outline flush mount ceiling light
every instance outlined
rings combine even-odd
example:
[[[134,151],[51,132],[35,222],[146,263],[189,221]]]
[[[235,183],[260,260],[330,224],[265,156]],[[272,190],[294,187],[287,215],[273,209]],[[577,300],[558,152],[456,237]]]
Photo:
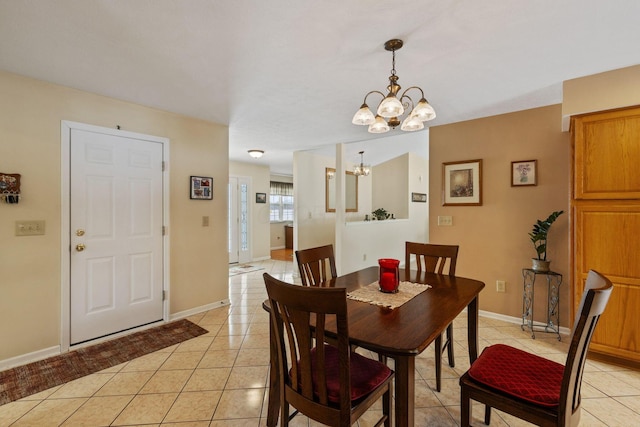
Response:
[[[392,69],[389,78],[388,94],[386,95],[379,91],[371,91],[365,95],[363,104],[353,117],[352,123],[358,125],[368,125],[368,133],[383,133],[401,124],[401,130],[406,131],[416,131],[424,128],[423,122],[431,120],[436,117],[435,111],[425,98],[423,90],[416,86],[411,86],[399,95],[400,87],[397,82],[399,78],[396,74],[395,65],[395,51],[400,49],[403,45],[403,41],[399,39],[393,39],[385,43],[385,49],[392,52]],[[380,94],[383,98],[378,106],[376,116],[372,113],[367,104],[367,97],[373,93]],[[413,89],[419,91],[421,96],[416,105],[413,100],[407,93]],[[400,119],[408,110],[409,112],[401,123]]]
[[[364,151],[360,151],[359,153],[361,157],[361,160],[360,165],[356,165],[354,168],[354,175],[359,176],[368,176],[370,173],[370,166],[368,165],[364,165],[363,160],[363,155]]]
[[[248,150],[249,155],[253,158],[257,159],[262,157],[264,153],[264,151],[263,150],[251,149],[252,150]]]

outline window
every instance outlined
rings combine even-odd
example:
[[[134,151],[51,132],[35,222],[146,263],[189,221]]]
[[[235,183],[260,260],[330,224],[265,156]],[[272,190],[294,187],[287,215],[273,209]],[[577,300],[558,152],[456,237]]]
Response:
[[[293,221],[294,208],[293,185],[292,183],[275,182],[272,181],[270,187],[270,222],[289,221]]]

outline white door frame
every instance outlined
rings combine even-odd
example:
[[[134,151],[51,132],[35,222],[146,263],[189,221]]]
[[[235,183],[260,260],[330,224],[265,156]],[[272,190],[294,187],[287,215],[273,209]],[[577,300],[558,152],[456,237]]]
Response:
[[[167,321],[169,317],[169,288],[170,282],[169,277],[169,232],[168,228],[169,220],[169,139],[167,138],[147,135],[115,129],[107,128],[75,122],[62,120],[61,125],[61,257],[61,306],[60,353],[67,352],[70,348],[70,334],[71,316],[70,297],[71,293],[70,272],[71,259],[70,254],[71,247],[70,236],[70,153],[71,129],[77,129],[92,132],[107,134],[121,137],[141,139],[161,143],[163,148],[164,169],[163,174],[163,223],[165,230],[163,238],[163,290],[168,297],[163,301],[163,320]],[[123,333],[108,336],[112,338]],[[131,333],[131,329],[124,333]]]

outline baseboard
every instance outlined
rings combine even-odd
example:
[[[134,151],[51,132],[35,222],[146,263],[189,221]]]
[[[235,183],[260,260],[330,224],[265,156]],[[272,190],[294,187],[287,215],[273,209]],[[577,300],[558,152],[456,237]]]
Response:
[[[230,305],[229,299],[225,299],[220,301],[212,303],[197,307],[187,310],[171,314],[170,317],[170,321],[177,320],[195,315],[203,312],[221,307]]]
[[[60,354],[60,346],[55,346],[25,354],[0,361],[0,372],[14,367],[23,365],[45,359],[49,357],[56,356]]]
[[[277,250],[286,249],[286,246],[280,246],[276,247],[271,247],[270,250]]]
[[[270,260],[271,258],[270,253],[268,256],[253,258],[252,262],[254,262],[266,260]]]
[[[522,325],[522,317],[517,317],[509,316],[497,313],[490,312],[482,310],[479,310],[479,316],[503,321],[519,325]],[[570,329],[566,327],[560,327],[559,330],[561,334],[568,335],[571,333]]]

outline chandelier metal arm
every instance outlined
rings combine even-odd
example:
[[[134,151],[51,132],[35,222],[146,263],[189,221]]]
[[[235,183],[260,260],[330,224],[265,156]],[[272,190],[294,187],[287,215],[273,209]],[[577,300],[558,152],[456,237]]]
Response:
[[[385,95],[381,92],[376,90],[372,90],[365,95],[364,99],[363,104],[367,104],[367,100],[368,96],[372,94],[372,93],[376,93],[380,95],[381,95],[382,99],[386,98],[385,97]]]

